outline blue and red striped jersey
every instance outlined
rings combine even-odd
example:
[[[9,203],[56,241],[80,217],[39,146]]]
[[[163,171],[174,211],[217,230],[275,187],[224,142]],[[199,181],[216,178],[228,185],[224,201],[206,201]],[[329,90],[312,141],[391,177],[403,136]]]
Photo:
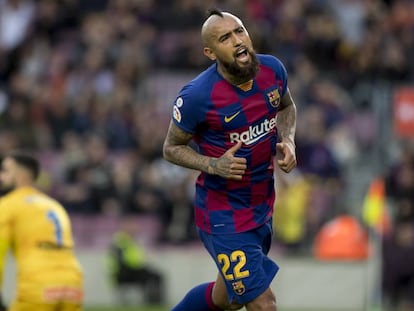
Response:
[[[274,159],[277,139],[276,116],[281,99],[287,91],[287,73],[282,63],[275,56],[258,54],[260,69],[256,76],[246,88],[233,85],[223,78],[217,70],[217,65],[213,64],[181,89],[174,103],[172,121],[184,131],[193,134],[193,140],[200,154],[213,157],[219,157],[241,139],[243,145],[234,156],[247,158],[247,169],[241,181],[228,180],[216,175],[210,175],[202,172],[197,178],[194,204],[196,225],[203,231],[214,234],[221,234],[243,232],[260,226],[272,217],[275,196],[274,175]]]

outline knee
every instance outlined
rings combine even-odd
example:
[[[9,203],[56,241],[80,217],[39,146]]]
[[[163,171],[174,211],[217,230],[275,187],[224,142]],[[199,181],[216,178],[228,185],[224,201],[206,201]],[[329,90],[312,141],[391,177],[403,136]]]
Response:
[[[247,304],[246,308],[248,311],[252,310],[257,311],[272,310],[276,310],[276,299],[274,294],[270,288],[268,288],[265,292],[252,301]]]
[[[234,302],[234,301],[230,303],[228,301],[227,295],[213,295],[213,304],[217,307],[222,310],[228,310],[230,311],[237,310],[241,309],[244,305]]]

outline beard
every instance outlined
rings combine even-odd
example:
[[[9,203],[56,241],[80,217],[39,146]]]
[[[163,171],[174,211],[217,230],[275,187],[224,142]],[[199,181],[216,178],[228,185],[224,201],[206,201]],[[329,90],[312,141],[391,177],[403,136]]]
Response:
[[[259,61],[257,57],[255,52],[249,50],[246,52],[250,55],[251,61],[249,65],[241,67],[236,60],[233,62],[228,62],[220,61],[223,67],[228,74],[232,76],[232,82],[236,84],[240,84],[248,81],[254,78],[259,70]]]

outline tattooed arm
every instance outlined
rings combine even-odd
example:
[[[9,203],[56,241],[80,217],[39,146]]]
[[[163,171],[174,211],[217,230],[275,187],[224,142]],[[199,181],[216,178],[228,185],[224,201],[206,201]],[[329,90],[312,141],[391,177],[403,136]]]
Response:
[[[178,127],[171,121],[164,143],[163,148],[163,152],[164,158],[168,161],[180,166],[186,167],[192,169],[198,170],[209,173],[213,173],[214,167],[214,163],[209,163],[214,160],[207,157],[199,154],[188,145],[191,140],[193,135],[189,133],[185,132]]]
[[[295,150],[295,143],[296,121],[296,106],[288,89],[286,93],[282,99],[278,114],[277,115],[277,128],[280,139],[281,142],[277,144],[277,148],[283,155],[283,159],[278,160],[278,164],[282,170],[286,172],[290,172],[297,164]]]
[[[289,88],[286,93],[282,99],[277,117],[277,125],[278,133],[281,138],[281,141],[290,142],[294,147],[295,145],[294,140],[295,136],[296,126],[296,106],[292,98]]]
[[[201,171],[213,175],[218,175],[225,178],[237,180],[241,180],[246,168],[246,159],[237,157],[234,157],[234,153],[240,148],[242,144],[241,142],[235,145],[224,153],[221,157],[215,158],[202,155],[198,153],[190,147],[188,145],[191,140],[193,135],[182,130],[171,121],[169,127],[163,146],[163,155],[166,160],[180,166]]]

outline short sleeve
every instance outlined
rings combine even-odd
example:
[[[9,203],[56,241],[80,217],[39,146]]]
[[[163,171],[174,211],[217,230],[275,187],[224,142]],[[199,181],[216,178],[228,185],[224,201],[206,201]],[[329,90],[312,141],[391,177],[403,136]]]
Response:
[[[188,133],[194,134],[196,132],[198,125],[203,121],[202,112],[202,106],[203,102],[199,95],[192,84],[189,84],[182,89],[175,100],[173,106],[172,119],[175,125],[182,129],[184,131]]]

